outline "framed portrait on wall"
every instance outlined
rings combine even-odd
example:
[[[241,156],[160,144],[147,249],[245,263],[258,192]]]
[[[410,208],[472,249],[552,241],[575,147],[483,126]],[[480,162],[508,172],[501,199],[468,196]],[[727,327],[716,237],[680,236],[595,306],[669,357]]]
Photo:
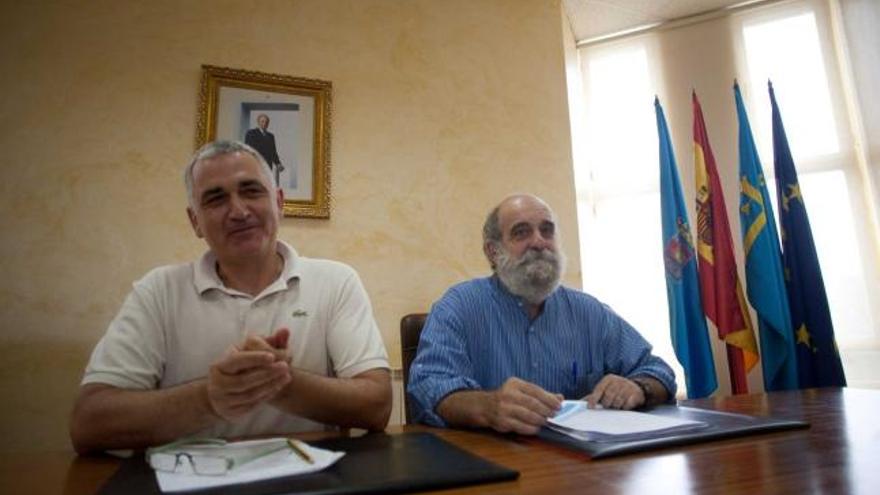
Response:
[[[197,147],[214,140],[225,139],[245,142],[257,150],[269,165],[276,183],[284,192],[284,216],[330,218],[330,129],[331,83],[326,81],[213,66],[203,64],[197,130]]]

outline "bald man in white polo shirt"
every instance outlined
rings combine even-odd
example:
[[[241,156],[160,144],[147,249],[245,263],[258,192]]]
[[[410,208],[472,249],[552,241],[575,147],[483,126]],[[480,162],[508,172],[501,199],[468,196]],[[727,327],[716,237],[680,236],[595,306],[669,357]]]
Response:
[[[188,217],[197,236],[204,239],[210,249],[197,262],[157,268],[138,281],[92,354],[72,416],[70,432],[75,449],[81,453],[108,449],[139,448],[161,444],[189,435],[229,437],[262,434],[276,434],[341,427],[383,430],[391,413],[391,392],[387,356],[367,295],[355,271],[342,263],[300,257],[292,247],[276,239],[284,193],[274,185],[270,169],[259,153],[242,143],[221,141],[204,146],[187,166],[184,176],[189,198]]]

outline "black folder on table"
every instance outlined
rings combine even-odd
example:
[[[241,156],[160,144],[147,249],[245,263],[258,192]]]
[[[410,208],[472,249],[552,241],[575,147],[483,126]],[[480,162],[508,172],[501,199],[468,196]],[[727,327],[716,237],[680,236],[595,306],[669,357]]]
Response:
[[[761,417],[689,407],[669,405],[662,405],[645,412],[652,414],[702,422],[706,425],[700,428],[634,440],[629,439],[621,441],[605,440],[600,441],[580,440],[544,427],[537,435],[542,439],[585,452],[593,459],[597,459],[624,454],[641,452],[665,447],[685,445],[760,433],[810,427],[808,422],[768,417]]]
[[[440,489],[466,485],[517,479],[519,473],[470,453],[453,445],[430,433],[417,432],[392,435],[377,433],[356,437],[337,438],[311,442],[315,447],[347,452],[337,463],[320,472],[182,493],[247,495],[304,494],[398,493],[402,492]],[[141,455],[125,460],[119,469],[98,492],[103,495],[126,494],[161,494],[154,472]]]

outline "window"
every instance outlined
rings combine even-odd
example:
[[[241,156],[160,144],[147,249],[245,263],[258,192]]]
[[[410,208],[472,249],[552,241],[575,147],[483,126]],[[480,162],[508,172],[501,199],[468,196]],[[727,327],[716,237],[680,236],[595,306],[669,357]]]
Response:
[[[827,37],[824,45],[817,17],[825,14],[823,10],[812,8],[810,3],[803,3],[792,8],[768,10],[753,16],[743,16],[741,29],[745,63],[751,88],[749,103],[753,128],[766,177],[774,176],[773,163],[771,109],[766,89],[768,79],[772,80],[804,196],[821,265],[838,344],[845,354],[848,349],[871,343],[875,338],[875,324],[871,309],[866,265],[870,265],[870,251],[857,235],[858,230],[868,231],[860,197],[861,181],[853,164],[852,135],[842,115],[845,106],[839,93],[831,90],[840,86],[832,64],[826,61],[833,60]],[[775,181],[770,180],[767,187],[775,187]],[[779,211],[773,195],[774,211]]]
[[[831,40],[828,7],[824,1],[802,0],[757,8],[621,40],[583,47],[579,50],[584,84],[586,135],[573,137],[584,144],[584,160],[575,166],[584,289],[610,305],[638,329],[653,345],[656,353],[672,364],[683,388],[684,377],[671,349],[663,265],[659,200],[657,134],[652,99],[658,94],[667,114],[685,196],[689,197],[690,223],[695,224],[694,207],[690,85],[698,86],[722,180],[739,267],[743,271],[739,218],[735,211],[740,189],[735,182],[738,165],[736,112],[733,105],[732,80],[736,76],[742,85],[753,132],[771,189],[773,184],[772,126],[766,80],[772,79],[804,193],[840,348],[850,385],[876,385],[879,364],[875,358],[869,366],[847,359],[878,345],[877,312],[880,290],[870,228],[865,213],[878,200],[864,194],[864,180],[855,164],[856,149],[844,102],[841,79]],[[666,94],[660,81],[670,86]]]
[[[773,80],[778,102],[786,110],[783,116],[790,145],[802,157],[815,157],[836,153],[840,150],[837,127],[832,109],[827,73],[822,55],[814,12],[806,12],[771,20],[745,23],[742,29],[749,81],[752,92],[752,107],[756,109],[750,117],[753,121],[753,133],[760,137],[762,159],[769,156],[772,169],[772,129],[770,107],[766,89],[768,79]]]
[[[653,46],[649,36],[606,47],[598,47],[589,51],[584,63],[586,118],[585,150],[586,166],[575,170],[584,289],[610,306],[640,331],[654,346],[656,352],[676,369],[679,383],[684,383],[683,373],[675,358],[669,335],[660,215],[658,144],[653,101],[657,86],[649,61]]]

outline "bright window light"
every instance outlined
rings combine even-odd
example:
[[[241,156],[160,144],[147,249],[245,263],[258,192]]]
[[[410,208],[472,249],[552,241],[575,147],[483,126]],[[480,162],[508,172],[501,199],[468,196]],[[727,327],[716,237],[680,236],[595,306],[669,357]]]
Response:
[[[810,12],[776,20],[745,25],[743,31],[754,115],[750,119],[755,138],[761,144],[761,156],[772,156],[771,114],[767,86],[768,79],[773,82],[778,102],[784,114],[787,135],[795,159],[806,159],[836,153],[840,150],[826,72],[823,60],[814,14]]]
[[[832,100],[814,12],[806,12],[766,21],[745,22],[742,29],[751,89],[749,97],[752,129],[760,148],[765,173],[769,179],[773,174],[772,125],[770,105],[766,87],[768,78],[772,80],[792,153],[799,172],[799,180],[805,199],[822,272],[838,344],[843,350],[875,340],[874,325],[867,283],[856,228],[858,215],[845,171],[848,164],[840,143],[840,133],[832,109]],[[775,196],[775,184],[771,178],[768,182],[778,222],[779,211]],[[825,170],[816,170],[815,159],[821,157]]]
[[[588,73],[587,155],[595,187],[604,194],[634,190],[648,190],[658,188],[659,173],[656,168],[657,152],[656,146],[643,146],[647,142],[656,142],[656,129],[652,101],[654,94],[650,81],[647,55],[644,46],[638,46],[602,54],[590,59]]]
[[[800,173],[798,179],[807,209],[825,286],[838,345],[845,348],[872,339],[874,326],[859,248],[855,224],[851,210],[851,199],[844,172],[840,170],[822,172]],[[767,184],[778,223],[779,211],[775,193],[776,182],[771,178]]]
[[[661,81],[699,80],[706,69],[707,51],[719,40],[707,40],[706,46],[685,47],[677,34],[660,33],[581,49],[584,89],[585,134],[580,137],[584,153],[575,173],[584,290],[603,301],[634,326],[675,370],[680,388],[686,383],[671,346],[662,251],[657,134],[653,100]],[[835,329],[851,384],[875,382],[876,372],[855,373],[846,352],[877,345],[875,283],[869,272],[868,247],[860,243],[865,229],[858,174],[852,168],[850,136],[843,120],[838,121],[834,110],[846,111],[837,98],[831,63],[826,67],[822,48],[821,11],[806,11],[800,2],[793,8],[761,9],[738,16],[742,45],[728,39],[738,52],[735,56],[720,50],[712,56],[731,57],[716,66],[735,65],[734,57],[746,63],[748,75],[740,77],[753,131],[770,188],[773,174],[772,124],[766,80],[773,81],[806,202]],[[730,113],[710,113],[708,126],[720,167],[736,167],[736,117],[730,92],[723,100]],[[676,149],[683,181],[692,171],[692,148]],[[728,206],[738,204],[738,184],[724,183]],[[739,221],[735,206],[730,209],[731,235],[740,237]],[[674,61],[662,56],[665,42],[676,48]],[[672,138],[691,135],[691,128],[671,128]],[[688,204],[692,207],[694,191],[684,187]],[[663,79],[664,70],[676,70],[676,77]],[[736,253],[740,271],[745,267],[741,252]],[[718,39],[731,33],[718,29]],[[676,93],[689,90],[676,86]],[[689,113],[689,108],[673,110]]]
[[[595,215],[585,215],[579,210],[582,243],[583,289],[607,304],[632,325],[652,344],[655,353],[673,367],[680,387],[684,385],[684,373],[675,356],[670,339],[664,267],[662,256],[662,227],[660,215],[660,194],[656,192],[628,194],[598,201],[595,206]],[[587,206],[579,204],[581,210]]]
[[[577,170],[578,212],[584,289],[608,305],[637,329],[654,346],[654,352],[674,368],[679,384],[684,384],[684,376],[673,352],[669,329],[662,247],[660,214],[658,142],[653,102],[655,96],[645,42],[636,43],[591,52],[584,72],[587,90],[586,109],[587,133],[584,137],[586,145],[587,170]]]

